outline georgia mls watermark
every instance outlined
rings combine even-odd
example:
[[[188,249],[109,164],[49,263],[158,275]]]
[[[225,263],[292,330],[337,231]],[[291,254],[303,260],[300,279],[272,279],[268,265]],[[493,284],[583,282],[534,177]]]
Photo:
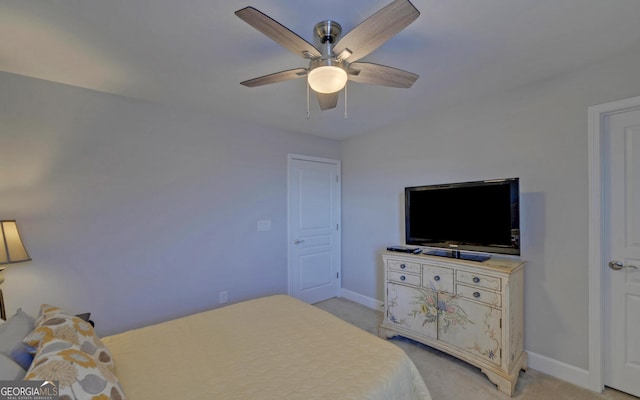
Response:
[[[19,380],[17,381],[0,381],[0,400],[59,400],[58,381],[40,381],[36,380],[32,381],[25,381]]]

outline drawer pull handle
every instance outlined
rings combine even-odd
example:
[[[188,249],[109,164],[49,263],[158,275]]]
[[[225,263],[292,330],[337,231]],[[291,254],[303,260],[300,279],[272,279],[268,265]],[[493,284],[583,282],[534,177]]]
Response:
[[[406,267],[406,265],[405,264],[401,264],[400,267],[401,269],[405,269]]]
[[[473,295],[474,298],[478,298],[480,297],[480,293],[478,292],[474,292]]]
[[[473,281],[474,283],[478,283],[480,282],[480,278],[478,277],[473,277]]]
[[[401,277],[400,275],[400,280],[403,281],[407,280],[406,279],[406,278],[403,274]]]
[[[440,276],[435,276],[434,279],[437,283],[440,279]]]

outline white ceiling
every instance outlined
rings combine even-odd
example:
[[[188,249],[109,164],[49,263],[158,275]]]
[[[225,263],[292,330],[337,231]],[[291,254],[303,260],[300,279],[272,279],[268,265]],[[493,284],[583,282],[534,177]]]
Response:
[[[479,96],[548,78],[603,59],[640,41],[640,0],[412,0],[422,15],[407,28],[362,60],[391,66],[418,73],[420,77],[411,89],[396,89],[352,83],[348,89],[348,120],[344,119],[344,95],[335,109],[321,112],[312,96],[310,120],[306,118],[306,82],[302,79],[255,88],[242,87],[238,82],[282,70],[308,66],[306,62],[283,48],[235,16],[233,12],[251,4],[313,44],[312,28],[320,20],[331,19],[340,22],[344,34],[392,0],[262,0],[230,1],[208,0],[0,0],[0,70],[12,73],[205,112],[213,116],[230,117],[288,130],[339,139],[391,126],[399,120],[467,98]]]

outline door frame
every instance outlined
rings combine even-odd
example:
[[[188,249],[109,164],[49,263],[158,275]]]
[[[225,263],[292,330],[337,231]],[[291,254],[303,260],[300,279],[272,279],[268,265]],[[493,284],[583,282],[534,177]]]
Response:
[[[341,246],[342,238],[341,207],[342,200],[341,193],[341,160],[316,157],[290,153],[287,156],[287,291],[290,296],[293,292],[293,261],[291,256],[292,252],[294,239],[290,228],[291,218],[291,208],[289,200],[291,193],[290,181],[291,165],[294,160],[325,163],[336,165],[337,180],[337,202],[336,207],[337,219],[339,221],[339,228],[337,232],[338,237],[336,241],[337,263],[336,267],[339,277],[337,284],[337,294],[340,295],[342,290]]]
[[[605,211],[603,197],[603,171],[605,158],[603,141],[606,131],[603,121],[608,115],[640,109],[640,96],[622,100],[589,107],[589,120],[588,124],[589,142],[589,250],[588,258],[589,274],[589,389],[599,392],[604,390],[604,326],[605,276],[605,263],[604,221]]]

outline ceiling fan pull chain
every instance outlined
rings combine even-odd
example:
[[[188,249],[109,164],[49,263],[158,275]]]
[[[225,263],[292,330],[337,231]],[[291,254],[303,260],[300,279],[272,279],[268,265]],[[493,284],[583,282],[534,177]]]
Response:
[[[307,114],[306,118],[309,119],[310,119],[310,104],[309,95],[310,97],[309,90],[309,85],[307,81],[306,90],[306,94],[307,94],[306,98]]]
[[[345,94],[344,111],[344,119],[346,120],[348,119],[347,106],[347,88],[348,84],[345,84],[344,90]]]

